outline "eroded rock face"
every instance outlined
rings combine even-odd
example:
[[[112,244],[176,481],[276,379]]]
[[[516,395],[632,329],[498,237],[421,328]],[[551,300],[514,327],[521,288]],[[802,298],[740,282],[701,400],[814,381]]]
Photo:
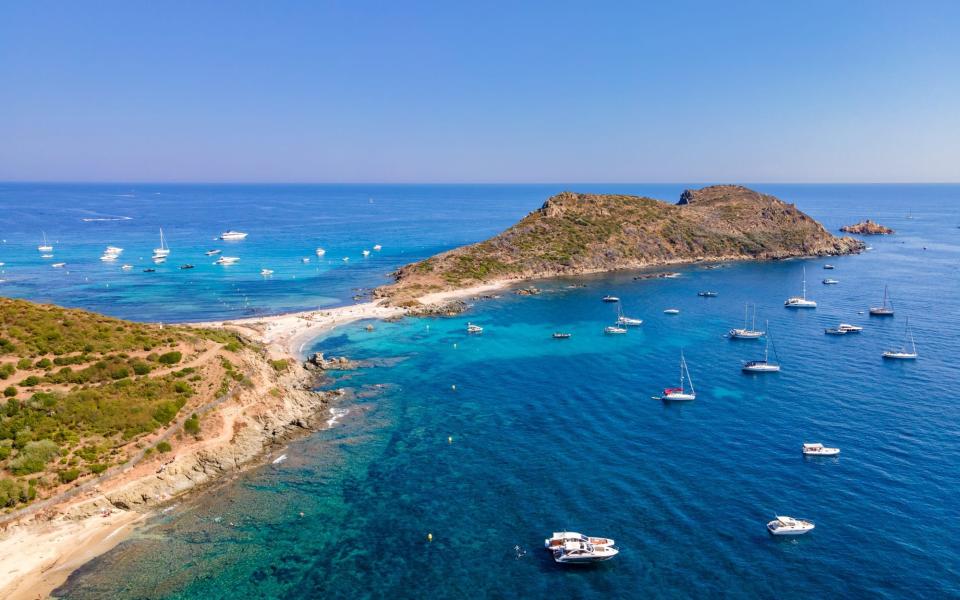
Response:
[[[868,219],[855,224],[842,226],[839,231],[863,235],[887,235],[895,233],[893,229],[880,224]]]
[[[310,357],[307,361],[307,368],[314,367],[323,370],[353,370],[359,368],[359,363],[342,356],[338,357],[325,358],[323,352],[317,352]]]
[[[708,260],[778,259],[801,256],[824,256],[860,252],[865,245],[851,237],[836,237],[793,205],[742,186],[720,185],[684,191],[677,205],[637,196],[564,192],[554,196],[515,225],[495,237],[473,245],[458,248],[406,266],[394,273],[395,283],[377,290],[377,295],[402,306],[427,293],[493,282],[590,273]]]

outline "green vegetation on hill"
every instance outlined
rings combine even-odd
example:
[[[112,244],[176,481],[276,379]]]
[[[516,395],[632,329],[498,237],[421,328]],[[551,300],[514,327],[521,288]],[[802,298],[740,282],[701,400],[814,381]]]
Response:
[[[725,185],[685,191],[677,205],[635,196],[562,193],[548,199],[543,206],[497,236],[475,244],[458,248],[401,268],[395,274],[396,282],[377,291],[399,304],[407,304],[420,295],[439,290],[464,287],[502,279],[520,279],[613,270],[712,259],[773,259],[810,255],[833,255],[860,251],[863,246],[857,239],[834,237],[818,223],[792,205],[740,186]]]
[[[186,359],[185,350],[208,347],[211,341],[238,350],[244,343],[228,332],[132,323],[92,313],[0,297],[0,377],[5,393],[0,403],[0,508],[26,503],[59,485],[92,474],[98,474],[129,459],[130,443],[173,422],[180,411],[196,394],[195,384],[204,378],[193,366],[177,368]],[[198,423],[191,421],[191,430],[198,430]]]

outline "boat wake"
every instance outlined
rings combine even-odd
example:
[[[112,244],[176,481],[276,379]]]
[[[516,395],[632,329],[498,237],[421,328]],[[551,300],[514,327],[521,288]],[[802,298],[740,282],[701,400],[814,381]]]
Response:
[[[108,216],[106,217],[85,217],[80,219],[84,222],[99,222],[122,221],[131,220],[134,218],[127,216]]]
[[[337,408],[330,408],[331,418],[327,420],[326,424],[328,429],[333,427],[343,417],[349,413],[349,409]]]

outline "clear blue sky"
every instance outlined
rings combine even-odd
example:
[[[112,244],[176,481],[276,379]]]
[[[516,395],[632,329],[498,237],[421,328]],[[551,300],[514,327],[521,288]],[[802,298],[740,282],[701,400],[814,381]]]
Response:
[[[477,2],[92,1],[0,0],[0,180],[60,181],[524,182],[659,181],[831,182],[960,181],[960,2],[829,1],[691,2]]]

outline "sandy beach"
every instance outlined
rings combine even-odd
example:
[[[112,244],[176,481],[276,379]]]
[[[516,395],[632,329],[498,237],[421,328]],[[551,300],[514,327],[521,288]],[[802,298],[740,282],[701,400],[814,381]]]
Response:
[[[101,554],[113,548],[130,534],[138,524],[147,519],[152,513],[111,509],[106,515],[99,510],[84,510],[82,505],[91,502],[91,496],[87,495],[65,501],[42,512],[8,524],[0,534],[0,597],[14,600],[43,598],[67,579],[72,571]],[[362,320],[397,318],[406,314],[408,309],[388,305],[381,300],[352,305],[265,317],[191,324],[200,327],[220,327],[234,329],[264,344],[269,354],[274,358],[291,357],[302,359],[310,341],[335,328]],[[506,280],[463,289],[433,293],[420,298],[421,304],[437,306],[454,300],[492,293],[508,285]],[[138,470],[110,482],[110,488],[136,484],[136,479],[143,476],[143,470]],[[236,407],[219,411],[228,413]],[[42,515],[58,515],[51,518]]]

